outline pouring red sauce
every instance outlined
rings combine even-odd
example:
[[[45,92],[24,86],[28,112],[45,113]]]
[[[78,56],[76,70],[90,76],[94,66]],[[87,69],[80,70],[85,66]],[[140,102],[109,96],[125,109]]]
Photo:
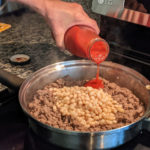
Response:
[[[108,55],[109,51],[109,49],[107,43],[106,43],[103,41],[98,41],[94,43],[90,50],[90,56],[93,61],[97,64],[97,70],[96,79],[91,80],[84,85],[85,86],[87,87],[88,86],[98,89],[100,88],[104,88],[104,85],[102,80],[100,78],[99,80],[100,67],[100,63],[104,61]]]
[[[89,86],[95,88],[95,89],[104,88],[104,86],[103,81],[99,79],[99,63],[97,66],[97,70],[96,79],[91,80],[87,82],[84,86],[86,87]]]
[[[66,49],[67,49],[73,54],[77,56],[87,58],[93,61],[97,64],[97,70],[96,79],[91,80],[84,85],[85,86],[90,86],[97,89],[102,88],[104,87],[103,82],[103,81],[99,79],[99,69],[100,63],[104,61],[108,55],[109,51],[109,47],[106,41],[97,35],[93,30],[88,28],[89,27],[81,26],[73,26],[66,32],[64,41]]]

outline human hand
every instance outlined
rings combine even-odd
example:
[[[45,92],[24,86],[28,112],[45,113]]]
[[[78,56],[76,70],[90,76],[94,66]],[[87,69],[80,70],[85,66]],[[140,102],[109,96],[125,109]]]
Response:
[[[76,3],[69,2],[65,2],[60,0],[9,0],[11,1],[15,1],[20,2],[31,7],[32,8],[37,12],[43,16],[45,18],[51,29],[51,31],[56,42],[56,45],[62,49],[62,50],[65,49],[64,40],[64,36],[66,31],[71,27],[75,25],[82,25],[88,27],[90,28],[88,29],[94,30],[98,35],[100,31],[96,22],[96,21],[90,18],[83,9],[82,6]]]
[[[51,1],[47,0],[45,4],[46,8],[46,15],[45,17],[50,27],[53,34],[54,38],[56,41],[56,45],[62,49],[65,49],[64,42],[64,36],[66,31],[71,27],[75,25],[83,25],[88,27],[93,30],[98,34],[100,32],[97,24],[95,20],[91,19],[85,12],[82,7],[82,6],[76,3],[72,3],[60,1],[59,0],[55,1]]]

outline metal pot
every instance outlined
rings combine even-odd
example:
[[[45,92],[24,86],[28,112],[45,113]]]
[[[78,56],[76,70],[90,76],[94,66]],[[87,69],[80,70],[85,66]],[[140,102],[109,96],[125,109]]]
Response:
[[[69,131],[51,127],[47,125],[42,123],[34,118],[34,117],[30,115],[28,108],[28,104],[32,99],[33,95],[35,94],[36,90],[43,88],[47,84],[54,81],[59,78],[61,78],[67,75],[71,76],[74,80],[90,79],[96,76],[96,70],[97,66],[90,61],[84,60],[76,60],[74,61],[67,61],[54,64],[45,67],[39,70],[34,73],[27,79],[23,83],[19,91],[19,101],[22,108],[29,118],[29,122],[30,126],[35,133],[44,139],[52,143],[65,148],[76,149],[85,149],[89,150],[94,149],[107,149],[116,147],[121,145],[134,138],[142,129],[142,124],[146,122],[147,123],[145,126],[150,124],[149,120],[145,118],[147,118],[150,112],[150,94],[146,87],[149,82],[146,78],[136,71],[125,66],[110,62],[103,62],[100,66],[100,76],[108,80],[116,83],[120,86],[125,87],[131,90],[138,97],[144,102],[146,109],[144,116],[140,118],[140,120],[126,126],[112,130],[96,132],[83,132]]]
[[[36,90],[43,88],[47,84],[54,81],[59,78],[61,78],[67,75],[71,76],[74,80],[90,79],[96,76],[96,65],[90,61],[80,60],[75,61],[69,61],[57,63],[43,68],[36,72],[22,84],[19,93],[19,98],[20,104],[25,113],[29,116],[29,122],[31,127],[35,133],[39,135],[43,138],[52,143],[58,145],[62,147],[74,149],[96,149],[113,148],[125,143],[133,138],[139,133],[142,128],[142,122],[147,116],[149,112],[150,106],[150,94],[145,86],[150,83],[147,79],[137,72],[129,68],[115,63],[109,62],[103,62],[100,66],[100,76],[101,76],[108,80],[116,83],[121,86],[125,87],[133,91],[135,95],[141,99],[145,103],[146,111],[144,116],[140,120],[126,126],[112,130],[107,131],[95,132],[79,132],[63,130],[52,127],[42,123],[37,120],[32,116],[30,114],[28,110],[28,104],[31,100]]]

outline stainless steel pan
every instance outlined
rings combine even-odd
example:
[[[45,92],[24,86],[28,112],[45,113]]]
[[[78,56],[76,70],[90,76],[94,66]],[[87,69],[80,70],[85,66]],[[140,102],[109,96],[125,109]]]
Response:
[[[76,60],[74,61],[68,61],[62,62],[47,66],[39,70],[34,73],[27,79],[23,83],[20,88],[19,93],[19,101],[22,108],[25,113],[29,118],[29,122],[30,126],[34,132],[44,139],[52,143],[60,146],[65,148],[86,150],[97,149],[107,149],[116,147],[121,145],[134,138],[143,128],[142,124],[144,123],[144,127],[147,128],[150,124],[147,118],[150,112],[150,94],[146,87],[149,82],[146,78],[136,71],[125,66],[110,62],[103,62],[100,66],[100,76],[101,76],[108,80],[116,83],[121,86],[125,87],[133,91],[135,95],[141,99],[145,103],[146,111],[143,117],[139,120],[133,123],[123,127],[112,130],[97,132],[80,132],[63,130],[52,127],[42,123],[34,118],[34,117],[30,115],[28,108],[28,104],[31,100],[36,90],[43,88],[47,84],[57,79],[68,75],[77,80],[88,79],[95,77],[96,73],[96,65],[90,61],[82,60]]]

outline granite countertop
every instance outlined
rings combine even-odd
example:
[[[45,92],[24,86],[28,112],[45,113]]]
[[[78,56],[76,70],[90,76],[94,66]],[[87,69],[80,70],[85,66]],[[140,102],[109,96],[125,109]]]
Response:
[[[66,60],[79,59],[78,57],[72,56],[69,54],[65,52],[60,51],[58,47],[56,47],[55,42],[52,37],[51,34],[50,30],[44,19],[41,16],[34,12],[28,9],[23,9],[25,10],[19,10],[21,11],[2,17],[0,17],[0,21],[6,23],[10,24],[12,25],[11,29],[8,30],[0,33],[0,69],[3,69],[17,75],[22,78],[26,78],[27,77],[35,71],[47,65],[57,62]],[[31,60],[29,64],[16,66],[10,63],[9,60],[10,57],[15,54],[19,54],[21,53],[26,54],[30,56]],[[6,87],[1,84],[0,87],[0,91],[6,88]]]

